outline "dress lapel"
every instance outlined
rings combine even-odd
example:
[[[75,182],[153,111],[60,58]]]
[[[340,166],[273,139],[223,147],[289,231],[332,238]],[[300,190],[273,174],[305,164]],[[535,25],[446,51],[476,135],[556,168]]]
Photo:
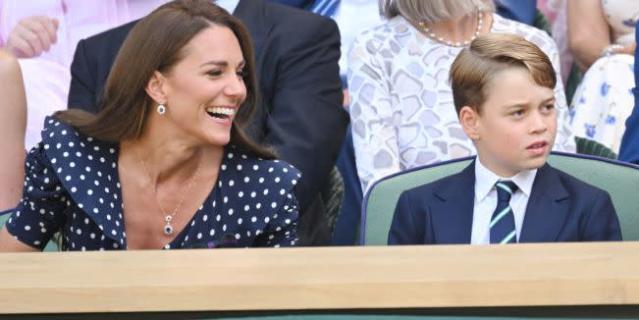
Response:
[[[80,134],[71,126],[52,117],[47,117],[42,135],[45,151],[51,166],[68,195],[72,199],[77,209],[84,211],[89,218],[103,231],[106,236],[124,245],[126,237],[124,227],[122,201],[117,164],[119,149],[117,145],[102,142]]]

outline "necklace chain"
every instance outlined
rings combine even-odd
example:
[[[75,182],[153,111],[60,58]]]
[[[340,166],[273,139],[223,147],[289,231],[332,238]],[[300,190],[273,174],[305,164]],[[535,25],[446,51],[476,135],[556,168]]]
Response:
[[[454,42],[436,34],[427,26],[425,22],[421,21],[420,20],[419,25],[423,30],[426,35],[433,40],[449,46],[460,47],[469,45],[470,43],[478,37],[482,29],[483,23],[483,12],[478,10],[477,15],[477,26],[475,31],[471,37],[467,40],[459,42]]]
[[[191,189],[194,183],[202,161],[200,156],[195,172],[190,178],[186,188],[183,193],[176,207],[169,213],[163,208],[157,196],[156,188],[153,189],[153,193],[154,199],[164,218],[165,224],[163,228],[163,233],[167,236],[173,235],[174,229],[172,223],[173,219],[179,211],[187,195]],[[152,182],[152,178],[149,170],[146,164],[140,156],[136,149],[136,156],[141,164],[146,175],[150,182]]]

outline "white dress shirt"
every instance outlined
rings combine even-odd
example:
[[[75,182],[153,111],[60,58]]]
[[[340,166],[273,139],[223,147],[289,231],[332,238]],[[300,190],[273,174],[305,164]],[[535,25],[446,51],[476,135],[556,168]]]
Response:
[[[510,206],[513,212],[517,238],[519,240],[527,206],[535,177],[538,169],[522,171],[512,177],[500,177],[488,169],[476,157],[475,166],[475,191],[472,228],[471,240],[471,244],[490,244],[490,222],[494,211],[497,205],[497,193],[495,185],[498,180],[508,180],[512,181],[517,185],[518,189],[512,196],[510,200]]]

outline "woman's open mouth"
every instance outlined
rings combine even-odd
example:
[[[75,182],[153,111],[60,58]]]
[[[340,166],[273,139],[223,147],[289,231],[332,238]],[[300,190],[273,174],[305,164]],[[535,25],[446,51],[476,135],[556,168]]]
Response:
[[[223,107],[210,107],[206,109],[207,114],[212,117],[218,119],[223,120],[227,120],[232,119],[236,111],[236,109],[235,108]]]

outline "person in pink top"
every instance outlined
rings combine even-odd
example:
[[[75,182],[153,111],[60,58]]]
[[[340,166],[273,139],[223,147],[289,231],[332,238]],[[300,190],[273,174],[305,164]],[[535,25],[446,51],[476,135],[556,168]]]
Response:
[[[17,58],[24,80],[28,114],[25,142],[26,149],[32,148],[39,140],[44,117],[59,109],[66,109],[66,104],[70,80],[69,68],[77,42],[82,39],[141,17],[166,1],[164,0],[106,0],[96,1],[74,0],[45,0],[31,1],[5,0],[0,2],[0,46]]]
[[[106,0],[96,1],[74,0],[42,0],[34,1],[4,0],[0,3],[0,94],[3,98],[0,104],[0,150],[4,151],[0,159],[0,211],[15,206],[21,195],[25,152],[39,142],[45,116],[57,110],[65,109],[71,76],[69,71],[77,43],[82,39],[144,16],[167,0]]]
[[[26,105],[20,68],[16,58],[6,51],[0,49],[0,95],[2,99],[0,103],[0,125],[2,137],[0,141],[0,149],[3,153],[0,157],[0,211],[11,208],[17,203],[22,193],[22,183],[24,179],[24,172],[23,167],[25,156],[24,138],[26,122]]]

